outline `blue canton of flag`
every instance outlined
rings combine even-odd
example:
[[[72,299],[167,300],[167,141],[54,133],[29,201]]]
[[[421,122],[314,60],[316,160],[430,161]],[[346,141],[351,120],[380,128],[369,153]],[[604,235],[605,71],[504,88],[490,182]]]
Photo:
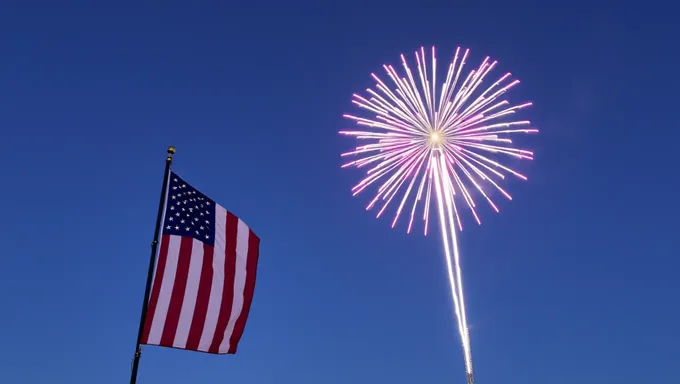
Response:
[[[208,245],[214,245],[215,231],[215,202],[210,199],[187,183],[173,172],[171,172],[168,193],[163,230],[163,235],[172,235],[192,237]]]

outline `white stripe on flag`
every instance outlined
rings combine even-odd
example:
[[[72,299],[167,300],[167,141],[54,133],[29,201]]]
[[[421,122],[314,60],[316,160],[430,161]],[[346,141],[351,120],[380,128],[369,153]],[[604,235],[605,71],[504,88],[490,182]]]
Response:
[[[165,267],[156,309],[153,315],[153,320],[148,339],[148,343],[158,345],[160,343],[168,311],[174,285],[178,263],[181,240],[178,236],[170,236],[168,247],[167,261]]]
[[[181,348],[185,348],[192,323],[196,303],[202,268],[204,251],[203,247],[203,243],[196,239],[192,239],[192,251],[186,287],[180,316],[173,344],[174,347]]]
[[[213,257],[213,276],[208,306],[204,327],[198,348],[199,351],[207,352],[211,345],[216,328],[220,310],[223,291],[224,276],[226,232],[226,225],[227,211],[222,207],[216,204],[215,211],[215,237]]]
[[[236,257],[233,300],[231,314],[228,324],[225,330],[225,335],[219,347],[219,353],[227,353],[230,346],[230,339],[233,333],[235,324],[242,311],[244,303],[244,291],[246,279],[246,269],[248,253],[248,248],[250,231],[248,227],[243,221],[239,219],[238,224],[236,251]]]

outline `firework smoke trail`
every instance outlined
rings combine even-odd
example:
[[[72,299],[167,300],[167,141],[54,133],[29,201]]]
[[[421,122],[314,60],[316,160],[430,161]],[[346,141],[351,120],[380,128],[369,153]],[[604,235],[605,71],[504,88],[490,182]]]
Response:
[[[370,210],[377,204],[382,204],[377,216],[381,216],[396,197],[398,203],[392,226],[396,225],[409,200],[411,205],[407,232],[411,232],[417,208],[422,207],[425,235],[428,231],[433,197],[439,220],[454,308],[465,359],[466,371],[469,383],[473,381],[472,361],[457,237],[457,232],[463,228],[456,200],[461,200],[470,211],[476,222],[480,223],[473,192],[485,199],[494,211],[499,211],[487,190],[496,190],[507,198],[512,198],[497,182],[510,174],[526,181],[526,177],[490,157],[498,155],[513,157],[517,159],[533,159],[533,152],[512,147],[511,133],[537,133],[526,120],[505,120],[521,109],[529,107],[531,103],[512,105],[502,98],[507,91],[518,84],[519,80],[510,81],[510,73],[505,74],[477,95],[473,96],[496,64],[487,58],[475,69],[466,74],[462,73],[470,50],[457,49],[441,86],[437,88],[437,62],[433,46],[430,67],[427,62],[424,47],[415,53],[417,72],[412,72],[403,54],[401,59],[405,75],[401,77],[391,65],[383,66],[396,88],[390,89],[375,73],[376,90],[367,89],[368,98],[355,94],[351,103],[374,114],[374,118],[365,118],[349,115],[344,116],[355,121],[361,130],[339,132],[368,142],[341,156],[355,156],[359,158],[342,165],[348,167],[368,168],[366,175],[352,190],[355,195],[374,185],[378,185],[377,193],[365,209]]]

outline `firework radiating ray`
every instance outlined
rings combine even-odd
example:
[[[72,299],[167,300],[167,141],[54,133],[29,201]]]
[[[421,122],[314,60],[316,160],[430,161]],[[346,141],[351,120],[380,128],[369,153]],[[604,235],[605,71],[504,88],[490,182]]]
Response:
[[[457,49],[440,86],[437,85],[437,60],[433,46],[429,63],[423,47],[415,53],[416,71],[410,68],[404,55],[399,56],[405,75],[401,76],[392,65],[383,65],[384,69],[392,83],[392,88],[375,74],[370,74],[376,82],[375,89],[366,89],[367,96],[354,94],[352,103],[359,108],[372,114],[371,118],[349,115],[343,115],[357,124],[358,129],[341,131],[342,135],[351,136],[366,143],[341,156],[354,158],[342,166],[367,169],[365,177],[352,188],[353,196],[375,185],[377,192],[367,206],[367,210],[379,205],[378,218],[391,206],[397,206],[392,221],[392,227],[396,226],[404,210],[410,211],[407,232],[411,231],[420,206],[424,223],[424,233],[428,233],[430,210],[437,212],[457,326],[463,350],[468,383],[474,383],[470,342],[457,233],[463,229],[459,201],[468,209],[477,223],[481,223],[476,200],[485,201],[495,212],[500,211],[493,199],[494,190],[511,201],[511,195],[498,184],[509,174],[525,181],[525,176],[505,165],[495,157],[533,160],[533,152],[514,147],[509,135],[539,132],[526,120],[511,120],[517,112],[531,106],[530,102],[513,105],[503,96],[520,81],[511,79],[511,73],[504,74],[484,89],[483,84],[498,62],[485,58],[478,67],[466,74],[462,71],[469,57],[469,50]]]

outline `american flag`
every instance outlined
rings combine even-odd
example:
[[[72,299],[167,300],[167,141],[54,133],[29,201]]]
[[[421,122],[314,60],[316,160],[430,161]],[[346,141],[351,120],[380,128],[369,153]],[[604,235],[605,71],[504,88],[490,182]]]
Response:
[[[141,343],[217,354],[234,354],[244,330],[253,298],[259,252],[259,239],[243,221],[194,188],[171,171],[167,188],[167,198],[162,221],[163,225],[153,282]]]

